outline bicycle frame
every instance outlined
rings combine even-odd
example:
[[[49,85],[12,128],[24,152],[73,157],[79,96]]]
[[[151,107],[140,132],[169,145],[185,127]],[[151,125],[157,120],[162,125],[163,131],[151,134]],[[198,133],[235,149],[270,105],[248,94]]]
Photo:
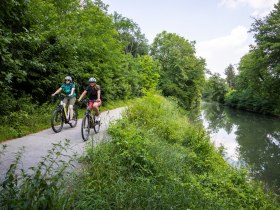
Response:
[[[51,125],[53,130],[57,133],[61,131],[63,127],[63,124],[69,124],[72,128],[76,126],[77,125],[78,117],[78,112],[77,107],[74,106],[73,109],[73,121],[70,121],[70,115],[69,104],[67,107],[67,104],[64,104],[63,100],[65,97],[65,95],[61,95],[59,96],[58,96],[60,100],[56,108],[53,112],[51,120]]]
[[[61,110],[63,113],[64,122],[67,123],[68,123],[70,116],[69,108],[67,112],[66,105],[67,107],[66,103],[65,106],[63,100],[64,96],[63,99],[61,96],[61,99],[59,103],[57,108]]]
[[[100,121],[98,122],[95,121],[95,113],[94,116],[91,112],[91,107],[90,109],[89,104],[90,100],[86,100],[86,102],[87,106],[86,111],[82,120],[81,131],[82,137],[86,142],[88,139],[90,134],[90,130],[93,129],[95,133],[98,133],[100,128]]]
[[[90,117],[91,121],[90,123],[94,123],[95,117],[96,116],[92,114],[92,111],[90,107],[89,108],[89,104],[90,100],[87,100],[87,104],[85,105],[87,105],[85,115]]]

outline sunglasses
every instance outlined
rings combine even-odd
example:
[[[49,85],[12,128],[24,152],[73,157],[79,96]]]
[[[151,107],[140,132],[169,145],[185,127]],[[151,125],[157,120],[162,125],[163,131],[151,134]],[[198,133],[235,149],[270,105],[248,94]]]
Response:
[[[67,81],[72,81],[70,80],[64,80]]]
[[[91,83],[97,83],[95,82],[88,82]]]

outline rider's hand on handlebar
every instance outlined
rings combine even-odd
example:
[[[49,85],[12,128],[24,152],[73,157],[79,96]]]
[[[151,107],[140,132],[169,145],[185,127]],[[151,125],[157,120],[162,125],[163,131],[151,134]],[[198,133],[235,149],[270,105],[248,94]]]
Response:
[[[97,98],[96,102],[100,102],[102,100],[98,99]]]

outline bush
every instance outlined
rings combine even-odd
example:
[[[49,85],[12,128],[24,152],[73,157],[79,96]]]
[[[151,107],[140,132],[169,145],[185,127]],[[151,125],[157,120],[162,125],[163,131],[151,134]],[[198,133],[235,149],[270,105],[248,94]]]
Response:
[[[18,99],[12,109],[7,114],[2,116],[2,119],[0,123],[0,142],[6,140],[23,136],[32,133],[42,130],[42,129],[50,127],[50,122],[51,114],[54,108],[53,106],[47,103],[40,105],[32,102],[32,99],[29,97],[24,97],[19,99]]]
[[[271,114],[275,113],[276,108],[275,107],[275,103],[271,100],[266,99],[253,93],[254,92],[246,91],[232,91],[226,95],[225,102],[225,104],[230,106],[249,111],[251,111],[264,114]]]
[[[16,101],[13,97],[11,93],[7,91],[8,92],[5,92],[1,91],[0,96],[1,100],[0,101],[0,107],[1,107],[0,111],[0,115],[3,116],[8,115],[10,111],[14,109],[16,107],[16,103],[17,103]],[[0,123],[2,123],[1,120]]]

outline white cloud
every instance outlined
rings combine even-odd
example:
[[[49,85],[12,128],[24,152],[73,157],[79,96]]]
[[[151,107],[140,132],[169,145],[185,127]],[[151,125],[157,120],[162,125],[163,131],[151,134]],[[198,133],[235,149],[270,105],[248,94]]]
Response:
[[[255,12],[254,10],[252,14],[251,12],[251,16],[256,18],[260,18],[265,17],[269,14],[271,10],[266,10],[262,11],[258,10],[255,10]]]
[[[196,47],[197,55],[202,57],[206,59],[207,68],[212,72],[220,73],[223,77],[225,68],[229,66],[229,64],[237,64],[242,56],[246,54],[249,50],[249,46],[251,39],[247,33],[248,29],[243,26],[239,26],[234,28],[229,35],[202,42],[198,42]]]
[[[221,0],[219,4],[219,5],[224,6],[231,8],[234,8],[240,5],[247,5],[252,8],[255,9],[272,9],[274,4],[275,4],[279,1],[277,0]]]
[[[246,5],[253,9],[251,16],[258,18],[264,17],[268,15],[270,11],[274,8],[274,4],[275,4],[279,1],[277,0],[221,0],[219,4],[219,6],[224,6],[228,8],[236,8],[239,6],[244,6]]]

